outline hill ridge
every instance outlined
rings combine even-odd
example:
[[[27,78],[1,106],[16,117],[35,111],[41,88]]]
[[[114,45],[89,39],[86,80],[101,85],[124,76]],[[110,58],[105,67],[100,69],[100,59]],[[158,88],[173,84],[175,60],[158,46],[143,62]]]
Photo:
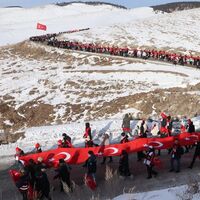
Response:
[[[175,11],[190,10],[190,9],[199,8],[200,6],[200,0],[199,2],[195,1],[190,1],[186,2],[176,2],[164,4],[153,6],[150,7],[154,9],[154,11],[161,11],[169,13],[171,13]]]
[[[81,4],[79,3],[83,4],[96,6],[103,5],[107,5],[122,9],[127,9],[127,7],[120,5],[112,3],[107,2],[95,1],[85,1],[87,2],[79,1],[72,1],[70,2],[65,2],[57,3],[54,5],[61,6],[65,6],[73,4]]]

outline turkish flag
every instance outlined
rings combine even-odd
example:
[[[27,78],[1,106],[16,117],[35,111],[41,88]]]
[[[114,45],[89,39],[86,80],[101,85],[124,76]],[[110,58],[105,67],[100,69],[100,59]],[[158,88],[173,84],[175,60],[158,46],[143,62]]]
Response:
[[[30,154],[25,155],[20,157],[19,160],[22,164],[27,165],[30,159],[33,159],[37,163],[38,157],[42,157],[45,164],[50,167],[52,166],[57,167],[60,159],[64,159],[64,161],[70,164],[80,164],[85,162],[88,158],[88,151],[92,150],[95,155],[110,156],[120,156],[122,151],[122,150],[126,150],[129,154],[130,153],[141,151],[146,151],[149,146],[153,146],[155,150],[156,149],[167,149],[172,148],[174,144],[174,140],[177,138],[179,141],[181,146],[192,145],[196,142],[200,141],[200,132],[195,133],[182,133],[176,136],[172,136],[163,138],[139,138],[123,144],[116,144],[104,146],[95,147],[81,148],[60,148],[54,149],[40,153]],[[11,176],[17,179],[19,174],[15,173],[16,171],[11,171]],[[157,164],[160,164],[158,160]]]
[[[37,23],[37,29],[46,31],[47,30],[47,26],[43,24]]]

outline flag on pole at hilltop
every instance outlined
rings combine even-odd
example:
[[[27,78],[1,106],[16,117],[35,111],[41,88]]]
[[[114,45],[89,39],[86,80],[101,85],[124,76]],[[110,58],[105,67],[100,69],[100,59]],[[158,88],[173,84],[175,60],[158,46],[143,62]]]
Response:
[[[39,23],[37,23],[37,29],[46,31],[47,30],[47,26],[43,24]]]

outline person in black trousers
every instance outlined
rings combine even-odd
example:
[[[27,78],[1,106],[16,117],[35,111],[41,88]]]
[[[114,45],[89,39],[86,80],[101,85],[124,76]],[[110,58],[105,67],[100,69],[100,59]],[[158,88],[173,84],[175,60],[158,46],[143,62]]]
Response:
[[[189,119],[188,121],[188,125],[187,129],[188,133],[194,133],[195,131],[195,127],[192,121]]]
[[[140,129],[139,138],[147,138],[147,130],[145,130],[145,121],[143,120],[141,124]],[[137,160],[140,161],[144,158],[145,155],[144,155],[143,151],[139,151],[138,153],[137,151]]]
[[[96,182],[96,178],[97,164],[97,160],[95,155],[93,151],[89,150],[91,151],[88,151],[88,156],[89,156],[88,158],[83,166],[83,167],[87,167],[87,176],[91,176],[93,178],[94,182]]]
[[[50,193],[50,184],[46,173],[42,170],[40,172],[40,170],[36,172],[36,177],[35,188],[37,192],[38,196],[38,198],[39,200],[43,200],[45,198],[49,200],[51,200]]]
[[[190,168],[192,169],[195,162],[196,158],[200,156],[200,142],[197,142],[195,151],[192,162],[191,163],[189,167]]]
[[[57,175],[53,177],[55,178],[53,179],[59,178],[61,182],[60,184],[61,188],[62,189],[60,189],[62,193],[64,190],[63,183],[67,184],[68,187],[70,191],[72,191],[72,187],[70,177],[70,172],[71,168],[65,163],[64,159],[59,159],[59,166],[57,170],[56,169]]]
[[[28,163],[28,166],[26,168],[29,176],[30,182],[31,187],[34,188],[36,178],[35,177],[36,168],[36,164],[33,159],[30,159]]]
[[[120,176],[128,176],[132,175],[130,173],[129,167],[129,163],[128,152],[127,154],[126,150],[122,150],[122,153],[120,157],[119,163],[119,167],[118,169]]]
[[[174,166],[174,162],[176,162],[176,173],[180,172],[180,163],[181,157],[184,152],[183,146],[182,148],[180,145],[178,139],[175,139],[173,147],[171,153],[171,167],[170,172],[173,172],[175,168]]]
[[[151,179],[152,178],[152,174],[153,175],[157,176],[158,173],[154,170],[153,169],[154,165],[153,160],[155,156],[155,151],[153,147],[151,146],[149,146],[149,149],[145,157],[146,157],[144,160],[144,164],[146,165],[147,169],[148,176],[147,179]]]
[[[28,173],[23,169],[21,169],[20,172],[20,177],[18,181],[16,183],[17,188],[18,188],[23,198],[23,200],[28,200],[28,196],[29,182],[30,181],[29,178]]]

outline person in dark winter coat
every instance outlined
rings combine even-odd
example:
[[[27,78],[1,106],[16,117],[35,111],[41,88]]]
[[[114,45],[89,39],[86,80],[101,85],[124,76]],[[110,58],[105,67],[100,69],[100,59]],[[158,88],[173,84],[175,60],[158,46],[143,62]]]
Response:
[[[31,187],[34,188],[35,180],[36,180],[35,176],[36,168],[36,164],[33,159],[30,159],[28,163],[28,166],[26,168],[28,172],[29,176],[30,182]]]
[[[195,162],[196,158],[200,156],[200,142],[198,141],[196,145],[195,153],[194,153],[192,162],[191,163],[189,167],[190,168],[192,169]]]
[[[59,161],[59,165],[58,169],[56,169],[57,174],[54,178],[54,179],[59,178],[61,182],[61,192],[65,191],[64,190],[63,183],[67,184],[67,185],[71,192],[72,190],[72,189],[70,177],[70,172],[71,168],[65,163],[64,159],[60,159]]]
[[[147,130],[144,129],[146,129],[145,126],[145,122],[143,119],[139,128],[139,138],[146,138],[147,136]],[[139,151],[138,153],[137,151],[137,161],[141,161],[144,157],[144,155],[143,151]]]
[[[145,127],[145,122],[143,119],[140,127],[140,137],[143,138],[147,138],[147,129],[146,131],[144,125]]]
[[[91,176],[92,178],[93,176],[93,179],[96,183],[96,174],[95,176],[97,168],[97,164],[95,163],[97,163],[96,156],[95,156],[93,151],[88,151],[88,155],[89,157],[84,165],[84,167],[87,167],[87,175]]]
[[[122,153],[120,157],[119,163],[119,167],[118,169],[120,176],[128,176],[132,175],[130,173],[129,167],[129,163],[128,152],[127,154],[126,150],[122,150]]]
[[[176,171],[177,173],[180,172],[180,163],[181,157],[184,152],[183,146],[182,148],[180,145],[178,139],[175,139],[173,147],[171,153],[171,167],[170,172],[173,172],[175,170],[174,163],[175,161],[176,163]]]
[[[195,127],[192,121],[189,119],[188,121],[188,125],[187,132],[190,133],[194,133],[195,131]]]
[[[51,200],[50,193],[49,195],[50,191],[50,184],[46,173],[42,171],[37,171],[36,174],[36,179],[35,188],[37,192],[38,196],[38,198],[42,200],[42,199],[47,198],[45,199]]]
[[[19,179],[16,183],[16,185],[22,195],[23,199],[24,200],[28,200],[28,196],[29,182],[29,177],[27,172],[23,169],[21,169],[20,172],[20,177]]]
[[[124,132],[122,132],[121,135],[121,141],[120,142],[121,144],[129,142],[128,137],[128,135]]]
[[[167,126],[169,136],[171,136],[173,125],[172,127],[173,123],[173,122],[170,115],[167,117],[167,123],[168,121]]]
[[[63,138],[62,143],[62,148],[72,148],[71,137],[69,136],[65,133],[62,134]]]
[[[43,162],[43,158],[42,157],[38,157],[36,165],[35,164],[36,171],[42,171],[40,170],[45,171],[46,171],[47,167],[47,165]]]
[[[146,155],[144,161],[145,166],[146,164],[148,176],[147,179],[151,179],[152,178],[152,174],[153,175],[157,176],[158,173],[154,170],[153,171],[154,164],[153,159],[154,161],[155,153],[154,148],[151,146],[149,146],[149,149]]]

